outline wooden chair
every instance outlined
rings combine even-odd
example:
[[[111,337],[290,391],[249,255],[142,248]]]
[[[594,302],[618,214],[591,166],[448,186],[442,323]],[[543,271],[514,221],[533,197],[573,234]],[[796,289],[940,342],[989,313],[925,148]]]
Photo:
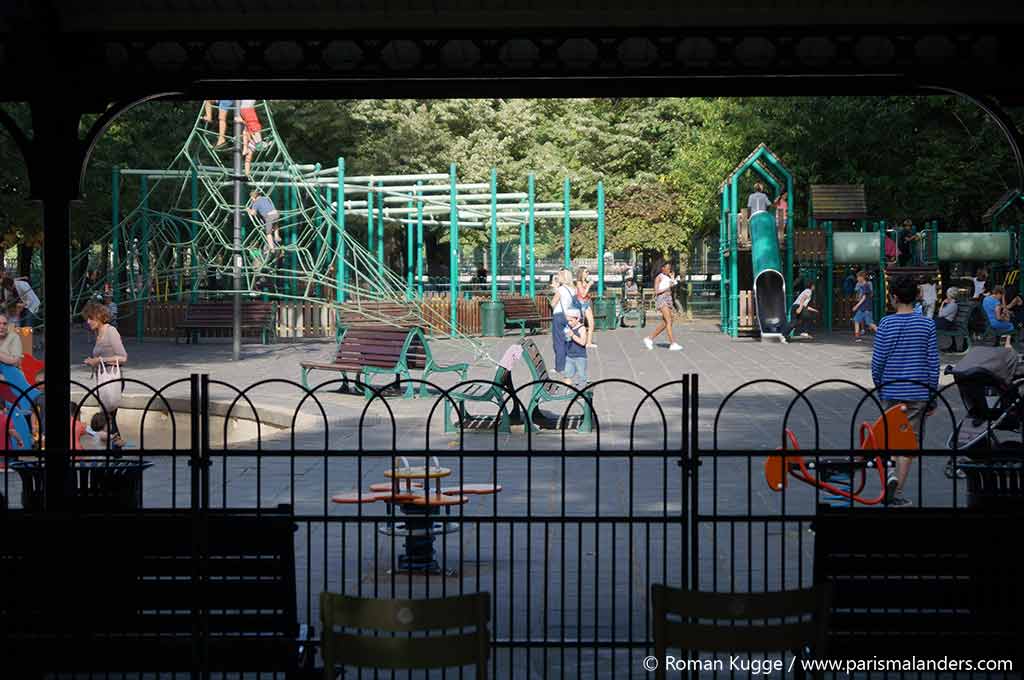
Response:
[[[476,678],[486,679],[490,646],[489,616],[490,596],[486,592],[441,598],[415,600],[363,598],[324,592],[319,595],[325,680],[334,680],[337,666],[382,669],[431,669],[476,666]],[[413,637],[412,633],[428,634]]]
[[[764,593],[715,593],[690,591],[658,584],[652,584],[652,597],[655,658],[659,660],[655,678],[662,680],[667,676],[664,661],[668,648],[717,653],[790,651],[799,655],[808,646],[816,658],[824,658],[831,590],[825,585],[810,589]],[[769,619],[781,622],[761,625],[756,622]],[[690,623],[688,619],[712,621],[708,623]]]

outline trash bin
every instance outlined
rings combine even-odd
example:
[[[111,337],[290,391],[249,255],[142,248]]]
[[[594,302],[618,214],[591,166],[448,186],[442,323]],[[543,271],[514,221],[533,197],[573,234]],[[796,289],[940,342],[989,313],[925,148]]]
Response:
[[[967,483],[967,507],[974,508],[996,510],[1001,509],[1017,509],[1024,508],[1024,459],[1016,458],[1004,458],[985,461],[975,460],[960,462],[957,466],[964,471]]]
[[[482,335],[486,337],[502,337],[504,334],[505,321],[504,306],[502,301],[485,301],[480,303],[481,327]]]
[[[135,460],[111,460],[106,458],[98,460],[86,460],[72,461],[65,486],[73,496],[72,504],[75,510],[82,512],[130,511],[140,508],[142,504],[142,473],[152,463]],[[22,504],[25,510],[44,511],[45,495],[45,466],[39,461],[23,462],[11,462],[9,467],[18,473],[22,484]]]
[[[614,330],[617,326],[616,303],[615,298],[607,297],[599,297],[594,299],[593,303],[593,311],[595,319],[595,326],[600,330]]]

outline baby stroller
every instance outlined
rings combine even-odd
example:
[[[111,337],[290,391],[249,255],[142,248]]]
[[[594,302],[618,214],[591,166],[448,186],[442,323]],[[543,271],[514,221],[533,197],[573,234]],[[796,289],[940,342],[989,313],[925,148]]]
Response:
[[[947,367],[945,372],[952,375],[967,413],[948,440],[947,446],[974,459],[981,458],[986,459],[1020,450],[1022,417],[1024,411],[1024,364],[1013,350],[1001,347],[974,346],[957,365]],[[950,466],[955,466],[953,459],[947,466],[947,475],[951,477]]]

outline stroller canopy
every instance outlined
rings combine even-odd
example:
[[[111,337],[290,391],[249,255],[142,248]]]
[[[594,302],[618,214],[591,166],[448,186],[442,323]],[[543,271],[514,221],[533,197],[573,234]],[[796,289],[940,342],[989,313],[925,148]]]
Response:
[[[1020,365],[1020,356],[1010,348],[983,346],[974,346],[953,369],[954,380],[959,384],[966,380],[988,379],[994,382],[992,386],[1005,389],[1013,383]]]

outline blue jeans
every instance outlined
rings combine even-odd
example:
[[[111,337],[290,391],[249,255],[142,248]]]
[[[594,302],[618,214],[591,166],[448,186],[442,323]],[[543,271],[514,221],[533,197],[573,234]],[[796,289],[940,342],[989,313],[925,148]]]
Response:
[[[561,372],[565,371],[567,343],[564,336],[564,329],[566,325],[566,316],[562,313],[555,313],[552,317],[552,341],[555,360],[554,371]]]
[[[572,385],[578,389],[584,388],[588,381],[587,374],[587,357],[566,357],[565,362],[565,377],[572,379]]]

